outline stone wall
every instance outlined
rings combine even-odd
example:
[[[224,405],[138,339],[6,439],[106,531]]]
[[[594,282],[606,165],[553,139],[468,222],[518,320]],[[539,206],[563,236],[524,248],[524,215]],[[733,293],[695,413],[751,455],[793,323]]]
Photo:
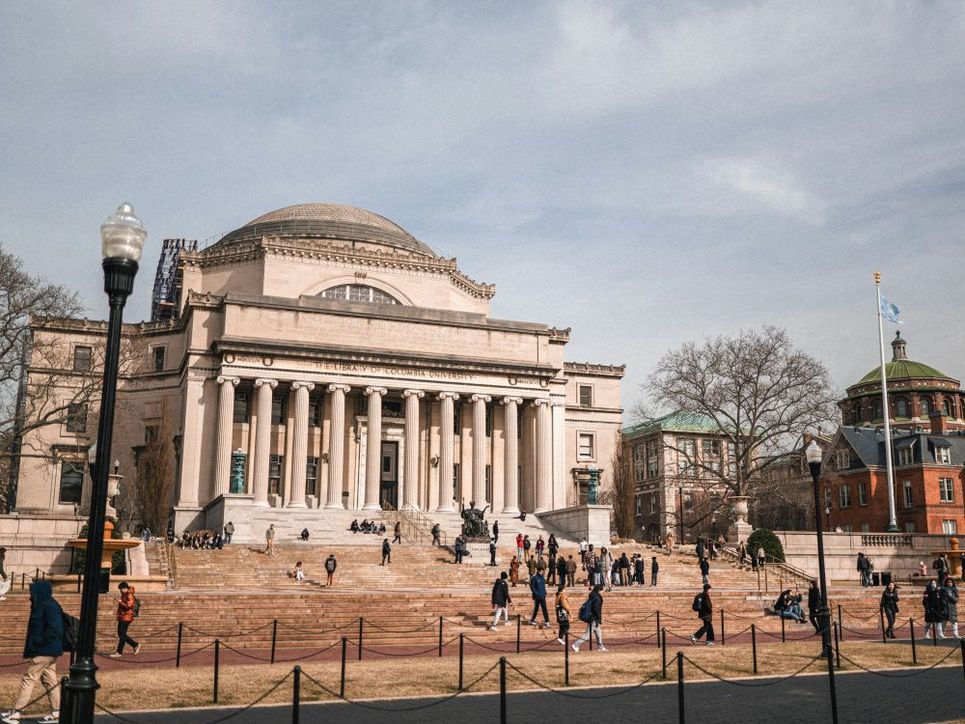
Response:
[[[0,546],[6,548],[5,569],[8,574],[12,571],[18,575],[25,572],[33,575],[37,569],[49,573],[68,573],[71,561],[71,552],[67,547],[67,541],[77,537],[86,520],[76,516],[36,516],[12,514],[0,516]]]
[[[585,537],[589,543],[597,547],[610,545],[612,506],[606,505],[582,505],[546,512],[538,515],[539,519],[548,525],[558,529],[577,541]]]

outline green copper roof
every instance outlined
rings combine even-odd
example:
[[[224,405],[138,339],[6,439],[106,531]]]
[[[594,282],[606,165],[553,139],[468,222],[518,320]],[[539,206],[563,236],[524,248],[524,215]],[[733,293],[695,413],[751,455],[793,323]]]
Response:
[[[677,411],[650,421],[641,423],[624,428],[623,434],[629,436],[637,435],[647,431],[662,430],[662,431],[679,432],[710,433],[719,432],[720,428],[713,418],[704,414],[681,411]]]
[[[907,359],[892,360],[886,364],[886,372],[888,380],[919,378],[939,378],[950,379],[948,376],[925,364]],[[877,381],[881,379],[880,367],[876,367],[859,380],[858,385]]]

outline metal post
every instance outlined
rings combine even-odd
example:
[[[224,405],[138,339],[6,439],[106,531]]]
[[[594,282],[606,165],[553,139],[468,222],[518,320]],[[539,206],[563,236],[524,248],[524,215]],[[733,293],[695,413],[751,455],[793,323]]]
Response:
[[[781,625],[781,637],[782,643],[786,643],[786,622],[782,613],[780,617]]]
[[[883,608],[879,608],[880,625],[882,640],[883,643],[887,643],[886,631],[884,624],[884,615]]]
[[[347,648],[347,638],[342,636],[341,661],[340,690],[339,698],[345,699],[346,668]]]
[[[443,656],[443,616],[439,616],[439,621],[438,644],[438,656],[441,657]]]
[[[500,657],[499,663],[500,709],[500,724],[506,724],[507,720],[506,693],[506,657]]]
[[[517,618],[516,644],[516,653],[518,654],[520,653],[521,635],[521,614],[517,613]]]
[[[213,699],[213,703],[217,704],[219,697],[219,686],[220,652],[220,640],[216,639],[215,642],[214,670]]]
[[[178,628],[177,645],[175,662],[176,664],[176,668],[180,668],[182,646],[183,632],[183,622],[178,622]]]
[[[960,639],[960,649],[962,660],[963,671],[963,675],[965,675],[965,639]]]
[[[275,663],[276,655],[277,633],[278,625],[277,619],[273,619],[272,633],[271,650],[270,661],[273,665]]]
[[[808,465],[812,476],[818,561],[821,598],[818,619],[821,623],[823,652],[827,660],[832,719],[833,724],[838,724],[836,689],[834,677],[834,665],[831,648],[831,638],[830,613],[827,596],[828,591],[821,515],[822,511],[819,486],[822,454],[818,445],[812,440],[808,448],[817,452],[816,460],[808,459]],[[810,453],[805,454],[810,458]]]
[[[938,638],[937,631],[937,623],[932,623],[932,637],[933,647],[937,647],[937,642]],[[927,623],[926,625],[926,634],[927,632]]]
[[[840,628],[836,623],[834,626],[834,644],[836,665],[839,670],[841,668],[840,655]]]
[[[911,645],[913,662],[914,666],[918,664],[917,657],[916,644],[914,632],[914,625],[913,620],[911,617],[909,620]]]
[[[678,718],[679,724],[685,724],[684,693],[684,676],[683,653],[678,651],[677,656],[677,676],[678,680],[677,684],[678,702]]]
[[[662,642],[661,646],[662,668],[662,678],[666,681],[667,675],[667,667],[666,644],[666,630],[662,628],[661,632],[661,636]]]
[[[842,608],[841,604],[837,604],[837,614],[839,634],[842,641],[844,638],[843,634],[842,613]]]
[[[720,622],[721,636],[720,634],[721,642],[721,646],[725,645],[725,620],[724,609],[722,608],[720,612]]]
[[[299,724],[300,712],[300,685],[301,669],[299,665],[295,665],[293,671],[293,688],[292,711],[292,724]]]
[[[459,633],[459,668],[458,675],[459,673],[458,690],[462,691],[464,687],[464,633]]]
[[[358,660],[361,661],[362,660],[363,634],[363,623],[364,619],[361,617],[359,618],[358,639]]]
[[[756,627],[753,623],[751,626],[752,644],[753,669],[755,676],[758,672],[757,648],[756,645]]]
[[[569,654],[570,650],[569,637],[569,633],[568,629],[564,635],[564,685],[568,687],[570,685],[569,676]],[[965,659],[963,659],[963,663],[965,663]]]
[[[660,617],[661,615],[659,609],[656,613],[656,646],[660,648],[661,632]]]

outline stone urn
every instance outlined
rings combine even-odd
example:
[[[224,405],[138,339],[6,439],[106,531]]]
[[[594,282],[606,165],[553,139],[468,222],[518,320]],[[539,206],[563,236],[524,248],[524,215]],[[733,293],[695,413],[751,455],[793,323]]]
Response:
[[[731,513],[734,520],[728,530],[728,541],[735,544],[741,541],[746,541],[747,537],[754,531],[752,527],[747,521],[749,496],[731,496],[728,500],[730,504]]]

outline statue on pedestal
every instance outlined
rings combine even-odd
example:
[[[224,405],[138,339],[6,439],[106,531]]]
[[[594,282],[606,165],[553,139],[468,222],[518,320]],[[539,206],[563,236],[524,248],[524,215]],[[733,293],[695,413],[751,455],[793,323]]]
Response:
[[[464,521],[462,528],[463,535],[468,538],[488,538],[487,533],[487,526],[484,519],[485,511],[488,510],[488,504],[484,509],[480,510],[475,506],[475,501],[470,501],[468,508],[461,507],[461,516]]]

